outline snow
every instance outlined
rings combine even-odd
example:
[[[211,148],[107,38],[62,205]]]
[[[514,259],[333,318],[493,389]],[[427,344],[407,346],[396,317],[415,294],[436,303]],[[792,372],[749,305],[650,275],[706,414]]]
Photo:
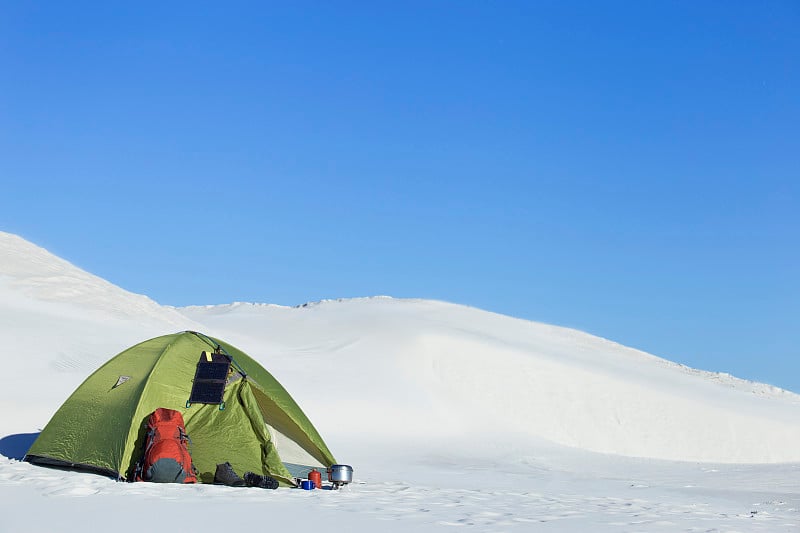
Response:
[[[138,531],[155,512],[163,529],[172,526],[214,532],[232,522],[261,529],[283,526],[308,530],[332,526],[351,531],[442,531],[462,527],[480,531],[799,531],[800,519],[800,396],[774,387],[689,368],[576,330],[526,321],[444,302],[377,297],[317,302],[294,307],[239,302],[220,306],[168,307],[110,284],[14,235],[0,232],[0,327],[5,365],[0,377],[0,531],[85,531],[88,521],[123,531]],[[338,460],[354,466],[356,483],[340,491],[237,489],[213,486],[175,486],[118,483],[100,476],[40,468],[19,461],[38,432],[69,394],[98,366],[123,349],[148,338],[185,329],[197,330],[225,339],[255,357],[283,383],[315,424]]]

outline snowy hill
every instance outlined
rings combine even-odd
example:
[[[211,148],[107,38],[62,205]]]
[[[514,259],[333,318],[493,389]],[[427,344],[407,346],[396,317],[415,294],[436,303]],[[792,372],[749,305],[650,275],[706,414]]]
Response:
[[[594,452],[661,459],[724,462],[782,462],[800,459],[800,397],[773,387],[690,369],[579,331],[522,320],[444,302],[381,297],[319,302],[295,307],[244,303],[176,309],[159,305],[145,296],[132,294],[82,270],[17,236],[0,232],[0,288],[3,337],[11,340],[11,352],[28,353],[27,362],[44,373],[39,379],[56,379],[43,410],[54,409],[96,366],[131,344],[157,335],[193,328],[227,339],[256,357],[280,378],[322,428],[323,434],[361,435],[367,420],[370,429],[361,439],[380,441],[402,439],[447,442],[479,428],[484,445],[536,439]],[[19,383],[8,383],[8,390],[18,390]]]
[[[46,250],[12,234],[0,232],[0,286],[9,298],[6,303],[10,303],[10,296],[16,293],[15,304],[22,305],[22,299],[58,304],[49,307],[55,312],[62,311],[68,306],[78,314],[104,318],[109,317],[122,320],[131,320],[143,325],[154,324],[168,324],[176,328],[184,327],[188,322],[172,309],[161,306],[146,296],[130,293],[55,256]]]
[[[172,309],[113,285],[14,235],[0,232],[0,327],[5,365],[0,385],[0,531],[82,531],[87,513],[116,523],[138,501],[166,512],[170,501],[180,497],[198,517],[208,511],[199,530],[223,528],[232,508],[242,520],[257,520],[265,512],[279,525],[296,528],[298,516],[310,515],[316,523],[347,518],[355,531],[438,529],[474,524],[481,530],[507,530],[533,523],[559,531],[677,530],[713,527],[758,531],[794,530],[800,523],[800,466],[787,463],[800,461],[800,396],[773,387],[688,368],[575,330],[531,322],[444,302],[379,297],[319,302],[295,307],[240,303]],[[257,359],[281,381],[307,413],[339,460],[355,465],[358,484],[340,493],[245,489],[117,484],[99,476],[54,471],[15,461],[69,394],[98,366],[117,353],[143,339],[190,328],[228,340]],[[58,513],[30,521],[45,499]],[[138,531],[140,524],[125,522],[119,531]],[[182,526],[181,518],[166,518],[165,526]]]
[[[116,353],[144,339],[184,329],[196,329],[200,326],[173,310],[159,305],[149,298],[129,292],[86,272],[17,236],[0,231],[0,335],[3,339],[5,360],[24,361],[25,377],[35,377],[36,389],[32,392],[29,379],[21,379],[18,372],[0,372],[0,408],[4,415],[0,424],[0,435],[18,431],[32,431],[43,426],[68,395],[95,369]]]
[[[526,321],[444,302],[379,297],[327,302],[290,308],[271,305],[242,304],[181,309],[186,316],[237,344],[255,348],[292,391],[323,391],[336,384],[332,397],[309,393],[304,402],[323,421],[333,421],[327,431],[362,432],[364,419],[370,421],[367,439],[419,439],[446,442],[480,430],[482,443],[505,444],[521,439],[538,439],[595,452],[673,460],[728,462],[776,462],[800,460],[800,450],[792,444],[800,441],[800,396],[769,386],[695,370],[574,330]]]

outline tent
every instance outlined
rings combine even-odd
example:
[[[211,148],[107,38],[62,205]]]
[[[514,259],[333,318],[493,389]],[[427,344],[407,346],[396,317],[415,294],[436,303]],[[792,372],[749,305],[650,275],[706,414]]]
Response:
[[[186,331],[145,341],[122,352],[107,362],[84,381],[54,415],[28,451],[25,460],[35,464],[70,468],[109,475],[122,480],[132,480],[136,464],[142,454],[147,416],[160,406],[182,412],[191,442],[190,451],[200,482],[212,483],[217,463],[229,462],[237,473],[249,471],[272,476],[285,485],[293,485],[294,477],[304,477],[312,467],[324,469],[336,462],[316,429],[289,394],[272,375],[253,359],[229,344],[196,332]],[[218,362],[226,366],[221,377]]]

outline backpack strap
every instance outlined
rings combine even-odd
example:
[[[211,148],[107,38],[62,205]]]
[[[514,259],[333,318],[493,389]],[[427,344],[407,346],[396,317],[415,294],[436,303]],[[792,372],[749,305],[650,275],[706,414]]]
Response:
[[[144,481],[143,474],[144,476],[144,466],[149,452],[154,444],[153,439],[155,432],[155,428],[149,428],[145,435],[145,443],[146,445],[140,458],[135,465],[133,479],[135,481]]]

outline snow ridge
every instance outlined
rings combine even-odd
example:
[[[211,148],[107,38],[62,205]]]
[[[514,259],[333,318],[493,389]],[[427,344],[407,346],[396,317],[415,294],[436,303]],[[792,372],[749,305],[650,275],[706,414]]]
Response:
[[[97,276],[93,275],[54,255],[46,250],[10,233],[0,232],[0,285],[22,293],[35,300],[73,304],[121,319],[135,319],[169,323],[179,328],[189,325],[187,320],[173,309],[163,307],[148,297],[126,291]]]

